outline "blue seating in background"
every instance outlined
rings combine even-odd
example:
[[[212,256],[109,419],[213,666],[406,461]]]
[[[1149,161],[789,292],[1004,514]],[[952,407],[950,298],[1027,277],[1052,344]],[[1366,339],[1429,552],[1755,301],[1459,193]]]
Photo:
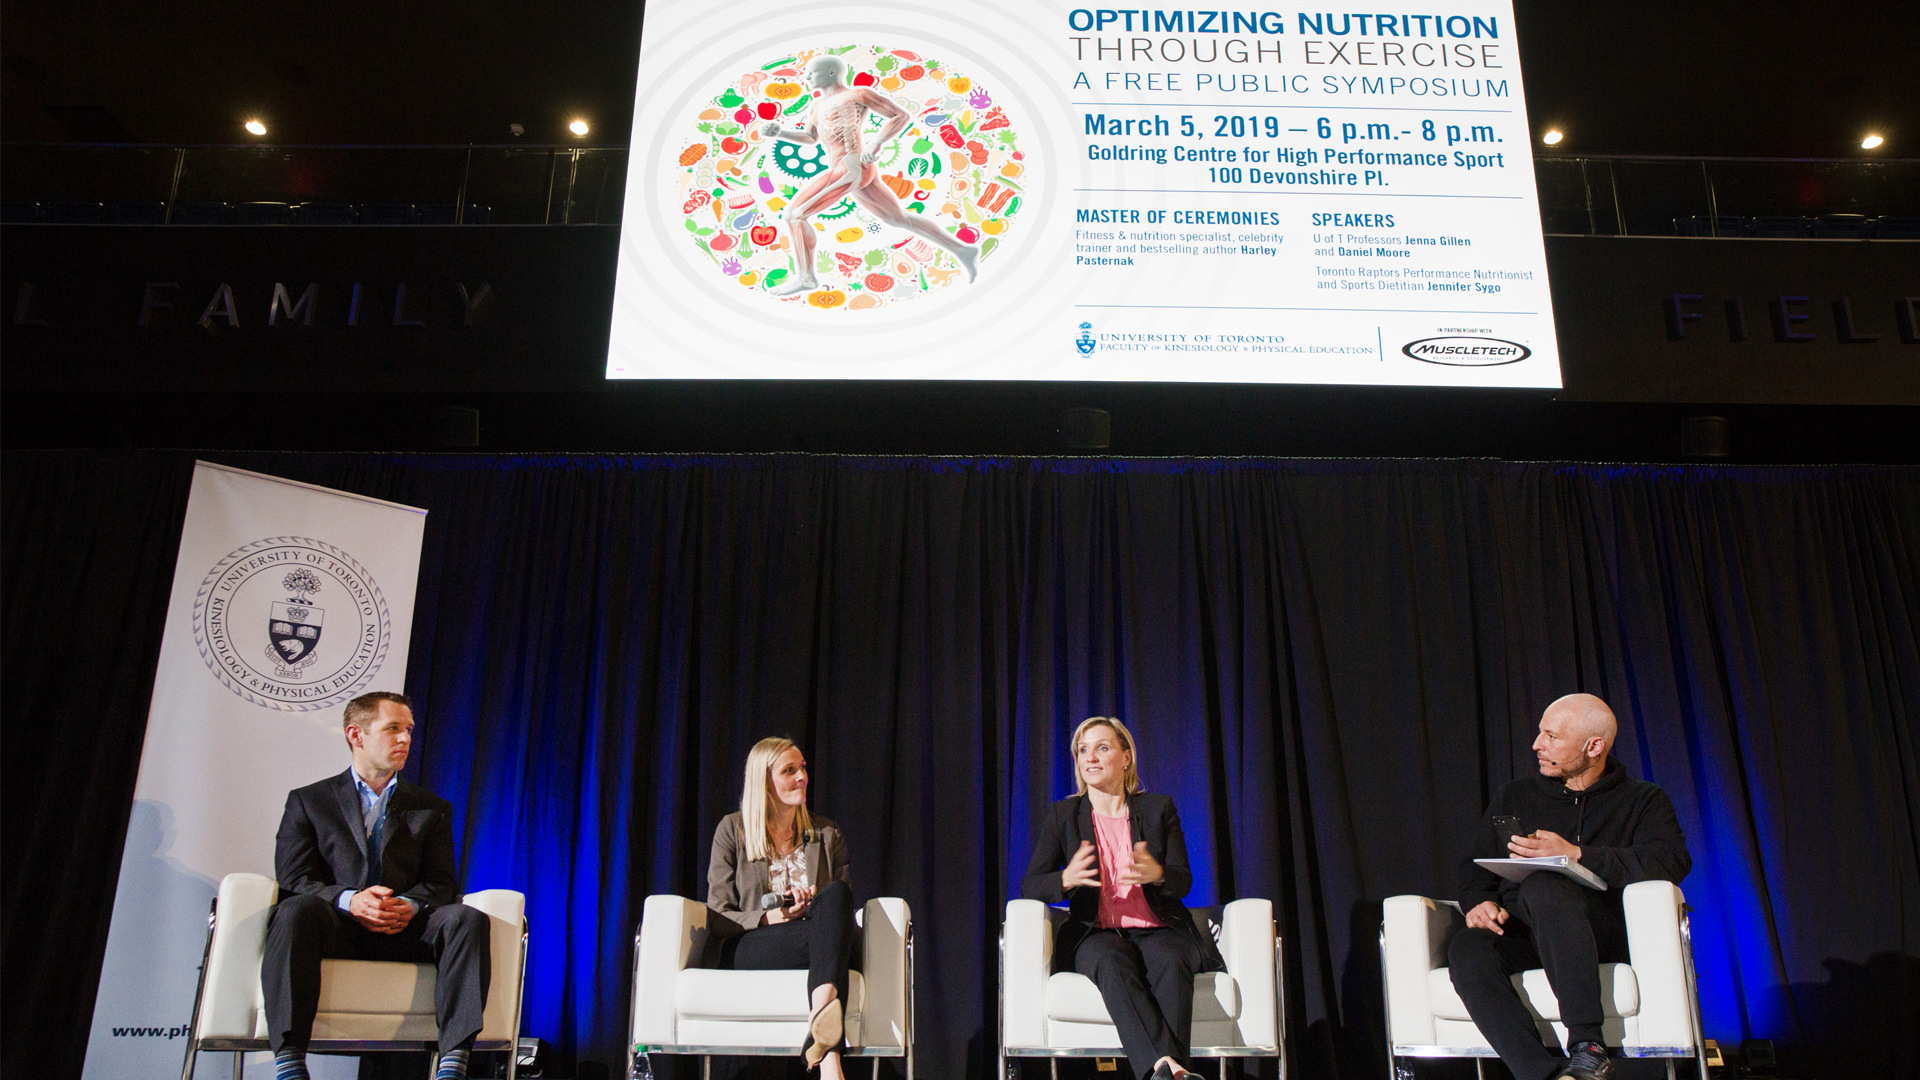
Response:
[[[425,225],[455,225],[455,212],[456,208],[454,204],[430,204],[419,208],[419,223]],[[490,216],[490,207],[474,204],[467,204],[461,224],[487,224]]]
[[[1808,236],[1808,224],[1805,218],[1797,216],[1762,215],[1751,219],[1748,235],[1757,238],[1803,238]]]
[[[172,225],[221,225],[232,224],[234,219],[233,208],[224,202],[182,202],[174,205],[170,221]]]
[[[1885,240],[1920,240],[1920,217],[1892,216],[1882,216],[1874,221],[1873,238]]]
[[[1817,217],[1812,222],[1811,235],[1816,238],[1851,239],[1863,239],[1871,235],[1872,220],[1862,215],[1852,214],[1830,214]]]
[[[136,202],[116,202],[108,205],[108,223],[118,225],[157,225],[164,224],[166,219],[166,204],[162,202],[134,201]]]
[[[317,225],[338,226],[355,224],[354,207],[350,203],[319,201],[307,201],[293,207],[293,224],[310,226]]]
[[[1691,217],[1674,219],[1675,234],[1681,236],[1704,237],[1715,236],[1724,237],[1736,237],[1744,235],[1745,219],[1736,215],[1697,215]]]
[[[414,223],[416,215],[415,209],[411,204],[397,203],[363,203],[356,208],[357,222],[362,225],[379,226],[410,225]]]
[[[63,224],[106,224],[110,218],[105,203],[76,201],[64,201],[42,206],[50,206],[51,213],[47,219]]]
[[[261,201],[242,203],[234,207],[234,223],[242,225],[286,225],[292,223],[292,209],[287,203],[281,202]]]

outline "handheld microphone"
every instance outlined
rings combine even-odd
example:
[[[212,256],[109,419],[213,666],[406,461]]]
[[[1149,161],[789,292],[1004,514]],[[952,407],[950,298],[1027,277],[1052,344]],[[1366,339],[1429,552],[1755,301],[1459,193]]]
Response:
[[[767,892],[760,899],[760,909],[765,910],[787,907],[793,903],[791,894]]]

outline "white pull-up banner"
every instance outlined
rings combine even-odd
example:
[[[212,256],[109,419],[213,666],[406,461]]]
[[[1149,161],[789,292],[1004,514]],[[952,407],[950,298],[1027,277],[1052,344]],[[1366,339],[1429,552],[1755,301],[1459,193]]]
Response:
[[[288,791],[345,769],[351,759],[341,730],[344,704],[365,691],[403,689],[426,511],[200,461],[195,465],[86,1061],[85,1080],[153,1080],[180,1074],[212,898],[222,877],[235,871],[273,875],[274,837]],[[213,1054],[202,1074],[230,1069],[230,1058]]]

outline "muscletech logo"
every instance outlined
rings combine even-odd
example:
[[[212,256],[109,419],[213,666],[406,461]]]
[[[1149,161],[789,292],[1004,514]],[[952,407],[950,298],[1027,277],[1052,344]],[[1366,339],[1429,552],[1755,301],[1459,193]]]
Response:
[[[1496,366],[1518,362],[1529,357],[1532,351],[1524,345],[1500,339],[1474,336],[1446,336],[1416,340],[1402,346],[1403,354],[1420,361],[1447,366]]]
[[[1097,342],[1091,333],[1093,325],[1089,322],[1081,322],[1080,327],[1080,333],[1075,342],[1078,351],[1083,355],[1091,355],[1097,347]]]
[[[380,587],[356,559],[332,544],[304,537],[272,537],[246,544],[216,563],[196,592],[192,628],[197,650],[217,678],[236,695],[254,704],[285,711],[314,711],[345,702],[366,686],[383,666],[391,643],[391,618]]]

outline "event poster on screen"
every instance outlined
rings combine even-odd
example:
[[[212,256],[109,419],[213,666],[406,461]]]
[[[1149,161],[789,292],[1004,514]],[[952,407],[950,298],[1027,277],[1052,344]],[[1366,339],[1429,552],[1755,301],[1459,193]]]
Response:
[[[1376,8],[1086,8],[1047,3],[902,3],[652,0],[646,5],[607,372],[611,379],[1090,380],[1559,387],[1560,375],[1512,5],[1502,0]]]

